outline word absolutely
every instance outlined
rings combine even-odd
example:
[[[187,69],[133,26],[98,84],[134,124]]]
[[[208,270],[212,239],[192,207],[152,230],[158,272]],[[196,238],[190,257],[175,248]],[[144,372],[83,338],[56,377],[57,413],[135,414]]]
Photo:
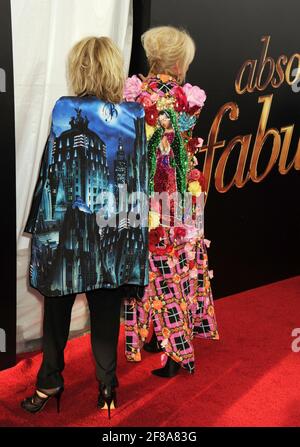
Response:
[[[6,352],[6,333],[4,329],[0,328],[0,352]]]
[[[274,88],[279,88],[285,80],[288,85],[292,85],[300,76],[300,53],[295,53],[288,57],[285,55],[280,55],[276,61],[271,57],[266,55],[267,53],[271,36],[263,36],[261,39],[263,46],[259,62],[255,59],[247,59],[243,64],[239,70],[235,82],[235,89],[238,94],[251,93],[256,90],[261,91],[265,90],[270,85]],[[298,70],[294,71],[293,65],[296,61]],[[294,78],[290,75],[295,75],[295,78]]]
[[[6,91],[6,73],[4,69],[2,68],[0,68],[0,93],[5,93]]]

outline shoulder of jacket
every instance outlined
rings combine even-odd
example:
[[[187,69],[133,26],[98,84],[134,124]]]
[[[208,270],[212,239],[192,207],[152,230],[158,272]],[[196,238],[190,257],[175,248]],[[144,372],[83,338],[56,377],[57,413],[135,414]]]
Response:
[[[127,109],[134,113],[138,114],[141,118],[142,115],[143,117],[145,113],[143,105],[141,103],[133,101],[124,101],[119,104],[121,108]]]

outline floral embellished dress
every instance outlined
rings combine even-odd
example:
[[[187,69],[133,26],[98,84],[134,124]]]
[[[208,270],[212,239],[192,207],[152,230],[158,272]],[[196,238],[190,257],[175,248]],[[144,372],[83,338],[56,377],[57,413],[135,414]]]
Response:
[[[162,364],[169,356],[192,374],[195,368],[193,341],[195,337],[213,339],[219,339],[210,280],[213,272],[209,270],[207,250],[211,241],[204,238],[204,234],[193,223],[196,207],[196,199],[205,189],[205,180],[202,172],[195,167],[198,163],[195,154],[204,141],[200,138],[192,138],[192,132],[206,98],[205,92],[198,87],[188,83],[180,87],[175,79],[164,73],[143,81],[134,75],[126,80],[124,99],[141,103],[145,110],[147,143],[148,147],[150,204],[149,221],[149,284],[146,289],[142,300],[129,299],[125,300],[125,354],[128,361],[140,361],[143,344],[149,337],[152,327],[163,351]],[[175,209],[174,201],[170,200],[168,206],[163,208],[160,201],[155,199],[155,193],[183,193],[189,192],[193,199],[189,215],[179,221]]]

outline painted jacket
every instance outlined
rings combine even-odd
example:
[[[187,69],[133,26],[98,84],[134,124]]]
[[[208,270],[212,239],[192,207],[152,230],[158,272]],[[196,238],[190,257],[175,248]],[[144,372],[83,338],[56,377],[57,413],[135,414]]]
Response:
[[[45,146],[25,231],[32,234],[30,269],[30,285],[46,296],[59,296],[87,291],[104,287],[114,288],[126,284],[133,284],[143,286],[148,284],[148,214],[146,219],[142,218],[146,203],[144,199],[148,194],[148,161],[145,128],[145,116],[143,106],[133,102],[123,102],[118,105],[103,101],[94,96],[84,97],[61,97],[56,103],[52,112],[51,130]],[[131,196],[137,198],[140,192],[140,199],[130,200]]]

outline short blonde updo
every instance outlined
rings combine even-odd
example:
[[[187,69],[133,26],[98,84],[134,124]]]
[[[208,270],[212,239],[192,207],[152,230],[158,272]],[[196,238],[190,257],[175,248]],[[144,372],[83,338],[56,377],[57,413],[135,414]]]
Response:
[[[124,68],[124,61],[121,52],[114,42],[108,37],[103,36],[101,37],[88,37],[81,40],[71,49],[68,59],[68,76],[71,87],[75,94],[79,96],[94,95],[103,100],[115,103],[121,102],[123,98],[123,92],[125,80]]]
[[[177,78],[178,82],[180,83],[184,82],[186,73],[190,64],[194,59],[196,48],[195,42],[186,30],[182,28],[178,28],[171,26],[161,26],[148,29],[141,37],[141,41],[145,51],[149,66],[150,72],[151,74],[165,73]],[[176,62],[178,62],[180,71],[179,75],[174,71]]]

